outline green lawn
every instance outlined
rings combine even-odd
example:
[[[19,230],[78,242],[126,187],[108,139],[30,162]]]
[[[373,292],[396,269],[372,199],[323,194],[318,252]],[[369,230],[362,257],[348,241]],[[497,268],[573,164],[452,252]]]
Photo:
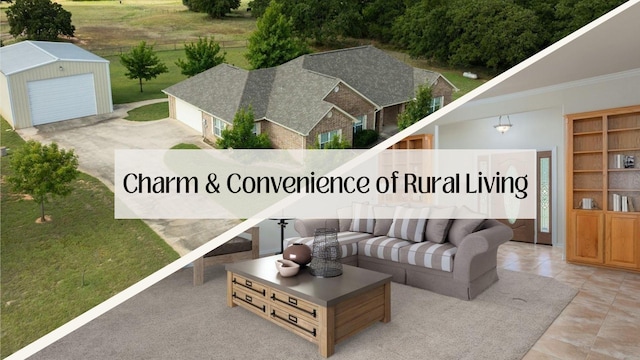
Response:
[[[143,92],[140,92],[138,80],[128,79],[124,74],[128,71],[120,62],[119,56],[115,55],[105,57],[110,63],[110,71],[112,94],[114,104],[119,104],[166,97],[162,90],[187,78],[186,76],[181,74],[180,69],[175,63],[180,58],[185,58],[184,50],[172,50],[168,51],[157,51],[157,55],[161,60],[170,69],[168,73],[160,74],[157,78],[147,81],[143,81]],[[228,48],[222,50],[226,52],[226,62],[233,65],[243,68],[249,68],[249,63],[244,57],[247,48]]]
[[[173,149],[183,149],[190,150],[197,149],[201,149],[200,147],[194,144],[186,143],[179,143],[181,144],[177,144],[170,148]]]
[[[114,220],[113,215],[113,193],[97,179],[83,173],[75,182],[75,192],[63,199],[56,199],[45,206],[46,214],[51,216],[52,221],[44,224],[36,223],[39,213],[39,206],[22,194],[12,192],[4,178],[10,173],[10,155],[1,159],[1,250],[0,254],[1,280],[1,358],[5,357],[34,341],[178,258],[178,254],[141,220]],[[23,141],[3,119],[0,127],[2,144],[11,150],[20,147]]]
[[[169,115],[168,103],[164,102],[152,104],[136,108],[128,112],[128,115],[125,119],[132,121],[152,121],[167,118]]]

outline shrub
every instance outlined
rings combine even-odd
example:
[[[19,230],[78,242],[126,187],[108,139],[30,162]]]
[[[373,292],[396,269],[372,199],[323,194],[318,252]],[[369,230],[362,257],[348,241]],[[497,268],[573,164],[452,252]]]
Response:
[[[379,138],[379,133],[374,130],[370,129],[366,129],[356,132],[354,135],[354,148],[366,148],[377,141]]]

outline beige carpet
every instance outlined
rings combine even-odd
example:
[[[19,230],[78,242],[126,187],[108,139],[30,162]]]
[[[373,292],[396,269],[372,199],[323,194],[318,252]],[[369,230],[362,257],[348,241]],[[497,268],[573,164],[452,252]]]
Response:
[[[321,359],[315,345],[238,307],[228,309],[225,304],[225,274],[222,267],[207,268],[205,286],[192,287],[192,271],[185,268],[35,355],[35,359],[302,359]],[[499,272],[501,280],[473,301],[463,301],[395,283],[392,284],[392,321],[387,324],[379,323],[338,345],[332,359],[394,360],[399,359],[520,359],[537,340],[576,294],[575,290],[550,278],[504,270]]]

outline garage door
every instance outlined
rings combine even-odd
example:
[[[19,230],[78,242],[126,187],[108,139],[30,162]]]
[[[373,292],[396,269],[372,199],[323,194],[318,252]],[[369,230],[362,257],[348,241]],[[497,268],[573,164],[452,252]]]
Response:
[[[27,82],[32,125],[39,125],[69,119],[97,114],[97,107],[93,74],[85,74],[34,81]]]
[[[184,123],[195,130],[200,134],[202,133],[202,114],[200,110],[185,102],[181,100],[176,98],[176,116],[178,120]]]

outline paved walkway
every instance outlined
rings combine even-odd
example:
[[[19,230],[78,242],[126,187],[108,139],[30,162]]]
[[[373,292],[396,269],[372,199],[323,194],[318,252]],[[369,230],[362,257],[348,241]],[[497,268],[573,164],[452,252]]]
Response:
[[[16,131],[25,139],[32,139],[45,143],[56,142],[62,147],[75,150],[79,158],[79,169],[97,178],[113,191],[114,187],[114,149],[167,149],[179,143],[196,143],[204,148],[209,147],[202,140],[201,134],[180,122],[168,118],[156,121],[138,122],[124,120],[130,110],[145,105],[166,101],[166,98],[113,106],[115,111],[109,114],[85,117]],[[239,223],[237,220],[146,220],[144,221],[181,255],[185,254]]]

